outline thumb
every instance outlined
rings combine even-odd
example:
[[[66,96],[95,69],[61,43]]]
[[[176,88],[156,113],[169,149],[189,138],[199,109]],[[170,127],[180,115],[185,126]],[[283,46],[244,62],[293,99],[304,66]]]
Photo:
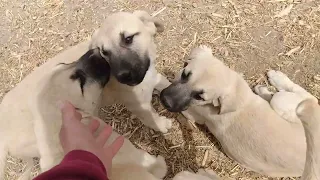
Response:
[[[59,104],[58,105],[62,114],[62,124],[66,124],[75,120],[76,120],[80,121],[82,117],[80,113],[76,111],[75,107],[69,102],[67,101],[61,101],[57,103]]]

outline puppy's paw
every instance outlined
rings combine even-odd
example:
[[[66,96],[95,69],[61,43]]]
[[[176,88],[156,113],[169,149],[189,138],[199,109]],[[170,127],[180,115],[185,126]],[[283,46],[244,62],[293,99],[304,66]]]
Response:
[[[271,70],[267,72],[268,79],[271,85],[272,85],[280,91],[288,91],[290,92],[292,88],[293,84],[293,83],[285,74],[280,71],[277,71]]]
[[[165,160],[162,156],[158,155],[156,159],[156,163],[151,167],[150,172],[152,174],[156,177],[160,179],[164,178],[165,174],[166,176],[167,170],[167,166]]]
[[[171,130],[172,124],[172,119],[168,118],[164,116],[160,116],[158,120],[157,118],[157,123],[159,131],[163,133],[167,133],[170,128]]]
[[[272,97],[273,93],[270,91],[269,90],[267,86],[263,85],[256,85],[254,88],[254,92],[262,98],[268,101],[270,101]]]

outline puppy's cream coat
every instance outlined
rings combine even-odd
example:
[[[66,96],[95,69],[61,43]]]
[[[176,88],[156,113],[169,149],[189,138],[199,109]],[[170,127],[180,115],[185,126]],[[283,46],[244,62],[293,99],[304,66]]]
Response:
[[[245,167],[249,169],[265,175],[277,177],[288,176],[301,176],[304,168],[306,154],[306,141],[302,125],[295,114],[295,109],[299,102],[307,98],[316,99],[301,87],[289,80],[282,72],[268,71],[269,81],[280,91],[273,95],[267,91],[265,87],[257,87],[259,95],[254,94],[244,79],[237,73],[226,66],[220,61],[212,55],[211,49],[202,46],[193,50],[186,66],[177,81],[161,92],[161,100],[165,107],[172,111],[184,111],[183,114],[188,118],[201,124],[205,124],[218,140],[227,155]],[[272,97],[270,103],[265,100],[267,95]],[[187,109],[190,105],[194,105]]]
[[[306,161],[305,168],[301,179],[304,180],[320,180],[320,124],[320,107],[317,103],[317,102],[312,99],[311,100],[307,99],[309,100],[305,100],[299,104],[296,111],[297,111],[298,118],[301,120],[304,127],[307,142],[307,146]]]
[[[220,178],[214,171],[210,170],[198,169],[200,170],[196,173],[194,173],[187,171],[183,171],[178,173],[173,179],[174,180],[219,180],[224,178]]]
[[[302,122],[305,131],[307,143],[306,162],[301,180],[320,180],[320,139],[319,141],[320,133],[320,107],[314,99],[307,99],[298,104],[296,111],[297,116]],[[212,180],[227,179],[231,178],[221,178],[216,175],[213,171],[200,169],[197,173],[193,173],[186,171],[181,172],[176,175],[172,180]]]
[[[84,123],[88,123],[89,119],[85,115],[96,115],[101,102],[101,95],[103,88],[107,82],[109,77],[107,63],[96,50],[87,51],[90,42],[84,42],[63,52],[51,59],[41,66],[37,68],[23,80],[5,96],[1,104],[0,111],[0,179],[3,179],[5,162],[7,154],[27,160],[28,164],[26,170],[20,179],[29,179],[32,162],[32,157],[40,157],[40,166],[42,171],[48,170],[59,162],[63,157],[63,152],[59,140],[58,135],[61,125],[61,115],[59,110],[56,105],[57,101],[62,100],[67,100],[74,104],[84,115]],[[156,158],[141,150],[136,149],[127,139],[124,144],[114,159],[113,164],[118,167],[124,166],[127,164],[132,164],[141,168],[141,171],[147,171],[154,176],[161,179],[166,173],[167,168],[163,158],[159,156]],[[91,56],[84,56],[80,60],[76,61],[85,52],[94,54]],[[119,135],[113,131],[112,137],[107,143],[115,139]],[[102,128],[105,122],[100,122]]]
[[[155,130],[165,133],[172,127],[172,120],[159,115],[151,105],[152,95],[154,89],[159,92],[170,84],[168,80],[156,71],[155,67],[156,51],[156,47],[153,36],[159,31],[163,31],[163,26],[156,20],[144,11],[135,11],[134,13],[122,12],[116,13],[111,15],[106,19],[101,28],[96,31],[92,37],[91,48],[98,47],[101,49],[101,53],[111,65],[112,76],[103,93],[106,97],[103,102],[103,106],[111,104],[115,102],[122,103],[147,126]],[[114,100],[109,98],[114,96]]]

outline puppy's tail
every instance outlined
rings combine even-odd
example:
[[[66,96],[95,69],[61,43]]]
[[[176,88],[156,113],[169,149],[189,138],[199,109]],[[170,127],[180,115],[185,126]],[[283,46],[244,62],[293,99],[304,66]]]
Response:
[[[299,117],[303,124],[305,128],[310,128],[319,127],[320,123],[320,107],[316,101],[312,99],[309,99],[302,101],[298,106],[296,110],[297,116]]]
[[[320,138],[319,140],[320,134],[320,107],[317,102],[312,99],[308,99],[303,101],[297,106],[296,112],[298,116],[302,122],[305,132],[307,145],[306,160],[304,171],[301,179],[316,179],[320,178],[320,167],[319,169],[320,161]]]
[[[8,151],[5,145],[4,146],[4,142],[0,142],[0,179],[4,179],[5,167],[6,163],[6,159],[8,152]]]

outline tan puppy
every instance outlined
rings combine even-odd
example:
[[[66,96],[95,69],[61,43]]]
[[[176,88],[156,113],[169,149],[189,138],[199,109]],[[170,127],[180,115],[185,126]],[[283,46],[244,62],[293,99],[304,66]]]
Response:
[[[265,97],[266,93],[272,95],[262,87],[256,87],[263,92],[258,92],[259,95],[254,94],[242,76],[230,69],[219,60],[212,55],[211,49],[202,46],[193,50],[181,75],[174,83],[161,92],[161,101],[168,110],[177,112],[182,110],[185,116],[190,119],[206,125],[219,141],[227,155],[245,167],[249,169],[265,175],[277,177],[288,176],[301,176],[304,168],[306,154],[306,140],[301,122],[295,118],[295,109],[299,102],[307,98],[316,99],[301,87],[289,80],[282,72],[268,71],[269,80],[280,92],[276,93],[269,102],[259,96]]]
[[[301,179],[304,180],[320,180],[320,107],[317,103],[317,102],[312,99],[310,100],[305,100],[299,104],[296,111],[298,116],[302,122],[305,132],[307,142],[307,146],[306,161],[305,168]]]
[[[169,81],[163,76],[157,72],[155,68],[156,50],[156,46],[154,42],[154,36],[156,32],[163,31],[163,26],[146,12],[142,11],[136,11],[133,13],[121,12],[110,15],[104,22],[101,28],[94,33],[90,47],[93,48],[98,47],[101,49],[101,53],[110,64],[112,75],[110,81],[104,90],[105,97],[103,102],[103,106],[117,102],[123,104],[147,126],[157,131],[165,133],[172,127],[172,120],[159,115],[151,105],[152,95],[154,89],[160,92],[161,90],[170,85]],[[109,98],[114,96],[114,100]]]
[[[0,111],[0,179],[3,179],[4,169],[7,153],[28,161],[26,171],[20,178],[29,180],[33,157],[40,157],[40,166],[42,171],[48,170],[55,165],[60,162],[64,155],[60,143],[58,135],[61,127],[61,114],[56,104],[58,100],[67,100],[74,104],[84,116],[83,122],[88,124],[89,120],[88,115],[97,115],[100,106],[102,90],[109,80],[110,70],[109,64],[105,60],[100,54],[99,49],[95,49],[87,51],[89,42],[84,42],[63,52],[50,60],[43,65],[37,68],[5,96],[1,104]],[[116,156],[113,163],[119,167],[129,164],[134,164],[143,170],[159,178],[165,177],[167,168],[164,159],[160,156],[157,158],[141,150],[136,149],[127,139]],[[111,142],[119,135],[114,131],[112,137],[107,143]],[[100,129],[105,123],[101,121]],[[82,56],[85,51],[86,53]]]

